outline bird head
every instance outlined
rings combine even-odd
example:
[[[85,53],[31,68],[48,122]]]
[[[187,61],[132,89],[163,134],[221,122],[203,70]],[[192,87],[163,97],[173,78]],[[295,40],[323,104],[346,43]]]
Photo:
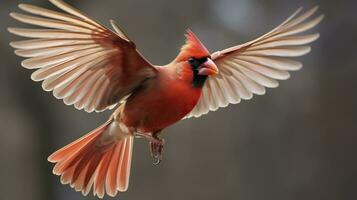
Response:
[[[202,76],[210,76],[218,74],[218,69],[216,65],[211,59],[209,51],[207,49],[198,38],[192,31],[188,29],[186,35],[185,33],[186,38],[186,42],[181,49],[180,53],[176,59],[177,62],[187,62],[193,71],[195,75]]]

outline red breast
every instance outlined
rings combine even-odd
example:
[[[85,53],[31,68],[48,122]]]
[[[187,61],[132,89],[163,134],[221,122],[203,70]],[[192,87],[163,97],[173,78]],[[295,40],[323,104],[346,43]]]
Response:
[[[147,81],[141,89],[132,94],[125,104],[122,115],[122,119],[125,124],[130,127],[134,127],[143,132],[156,132],[178,121],[188,114],[194,107],[197,103],[200,97],[202,89],[193,87],[192,84],[193,74],[189,65],[185,62],[178,63],[173,63],[167,66],[158,67],[159,75],[153,79]]]

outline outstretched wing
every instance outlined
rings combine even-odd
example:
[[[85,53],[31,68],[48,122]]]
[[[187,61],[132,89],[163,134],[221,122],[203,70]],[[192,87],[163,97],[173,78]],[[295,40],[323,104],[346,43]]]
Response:
[[[88,112],[98,111],[102,111],[108,108],[112,108],[121,100],[127,96],[145,80],[156,75],[156,69],[148,62],[140,54],[136,49],[134,43],[129,40],[117,26],[114,26],[116,33],[113,32],[94,21],[78,10],[72,7],[60,0],[51,0],[49,1],[64,12],[59,12],[25,4],[20,4],[19,8],[33,15],[13,13],[9,14],[17,20],[24,23],[38,26],[46,28],[35,29],[25,28],[9,28],[8,30],[14,34],[32,39],[21,41],[12,42],[10,45],[17,49],[15,53],[20,56],[28,58],[21,63],[24,68],[37,70],[31,76],[32,80],[37,81],[43,81],[42,86],[45,91],[53,91],[54,96],[59,99],[63,99],[64,103],[68,105],[73,105],[78,109],[83,109]]]
[[[289,71],[295,71],[301,69],[302,63],[290,59],[287,57],[296,57],[304,55],[310,52],[310,47],[307,45],[319,38],[319,33],[311,34],[300,34],[316,26],[323,18],[323,14],[310,20],[307,20],[319,9],[316,7],[300,15],[302,8],[298,10],[290,17],[280,25],[268,33],[250,42],[213,53],[211,57],[220,70],[220,74],[214,77],[209,77],[203,88],[199,102],[186,118],[194,117],[198,117],[211,111],[215,111],[221,107],[225,107],[231,103],[234,104],[240,103],[241,99],[251,99],[254,94],[261,95],[265,94],[265,87],[270,88],[278,87],[278,80],[287,80],[290,76]]]

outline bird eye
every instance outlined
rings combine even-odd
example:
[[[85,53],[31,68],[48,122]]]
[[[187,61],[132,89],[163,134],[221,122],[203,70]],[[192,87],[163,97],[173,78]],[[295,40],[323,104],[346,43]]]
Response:
[[[197,68],[201,65],[200,64],[199,60],[198,60],[194,58],[189,58],[188,63],[189,61],[189,63],[192,67]]]
[[[190,64],[193,64],[194,60],[194,58],[189,58],[189,60],[188,60]]]

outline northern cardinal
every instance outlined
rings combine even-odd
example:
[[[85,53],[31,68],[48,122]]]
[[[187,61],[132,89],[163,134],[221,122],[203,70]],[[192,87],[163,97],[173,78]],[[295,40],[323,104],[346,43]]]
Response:
[[[300,34],[314,27],[323,19],[323,15],[309,19],[316,11],[316,7],[300,15],[301,8],[279,26],[255,40],[217,52],[210,53],[194,33],[188,29],[186,36],[186,42],[176,58],[166,66],[157,66],[150,63],[136,50],[136,46],[114,21],[110,21],[115,31],[111,31],[61,0],[49,0],[63,12],[60,12],[25,4],[18,5],[20,9],[33,15],[11,13],[10,16],[21,22],[42,27],[41,29],[17,28],[8,28],[10,33],[34,39],[12,42],[11,46],[17,49],[15,53],[20,56],[28,58],[21,63],[24,68],[36,70],[31,77],[33,81],[43,81],[42,86],[45,91],[52,91],[55,97],[63,100],[66,105],[71,105],[80,110],[100,112],[109,109],[116,109],[107,122],[89,133],[52,154],[47,160],[55,164],[53,173],[60,176],[62,184],[69,184],[86,196],[93,187],[93,194],[101,198],[106,194],[114,197],[118,191],[125,192],[128,187],[134,136],[147,137],[153,158],[160,162],[162,154],[164,142],[159,136],[163,129],[182,119],[200,116],[230,104],[237,104],[243,99],[251,99],[253,94],[264,95],[266,88],[274,88],[278,86],[278,80],[284,80],[290,77],[289,71],[300,70],[303,64],[285,57],[302,56],[310,51],[308,44],[316,40],[320,34]]]

